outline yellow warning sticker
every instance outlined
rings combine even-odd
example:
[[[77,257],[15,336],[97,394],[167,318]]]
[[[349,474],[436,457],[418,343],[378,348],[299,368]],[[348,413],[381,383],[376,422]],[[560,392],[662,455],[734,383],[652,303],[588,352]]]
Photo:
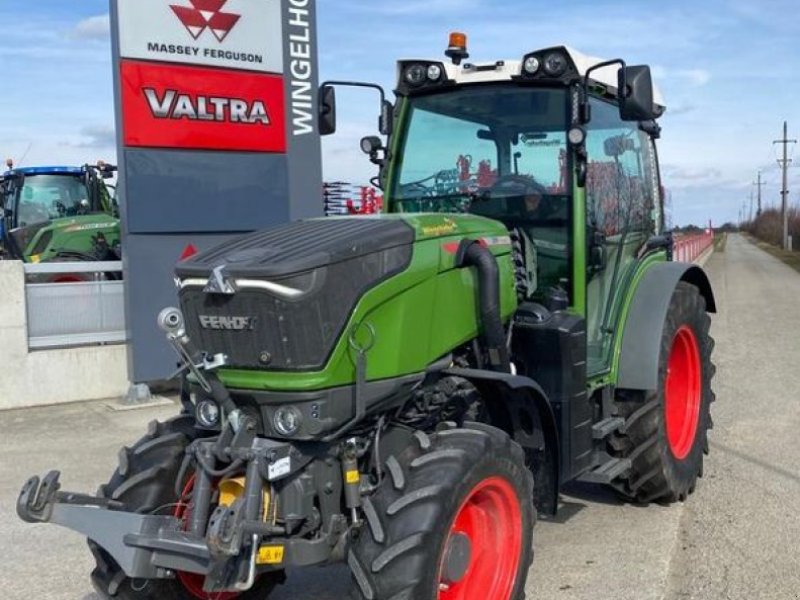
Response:
[[[346,472],[346,482],[349,484],[354,484],[360,482],[360,476],[358,470],[351,470]]]
[[[279,564],[283,562],[284,556],[284,546],[260,546],[257,559],[257,564]]]

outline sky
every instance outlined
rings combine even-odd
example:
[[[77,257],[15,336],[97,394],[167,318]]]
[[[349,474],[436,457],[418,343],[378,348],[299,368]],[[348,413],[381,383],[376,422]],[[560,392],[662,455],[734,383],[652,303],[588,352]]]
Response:
[[[556,3],[539,0],[405,0],[398,2],[367,0],[317,0],[321,79],[346,79],[376,82],[393,90],[396,59],[442,57],[449,31],[458,30],[468,34],[472,62],[519,58],[533,50],[565,43],[589,55],[624,59],[630,64],[650,64],[668,105],[659,146],[663,182],[670,196],[673,224],[738,221],[743,205],[747,213],[758,169],[763,171],[765,207],[780,203],[779,147],[772,143],[781,137],[783,120],[789,120],[789,138],[800,138],[800,53],[796,52],[800,20],[795,0],[676,0],[656,3],[649,0],[568,0]],[[115,145],[108,11],[107,0],[0,0],[0,63],[4,75],[0,96],[0,154],[31,164],[77,164],[115,158]],[[376,172],[357,146],[360,137],[377,133],[378,97],[366,90],[338,94],[339,132],[323,141],[324,178],[363,182]],[[790,168],[790,202],[800,201],[800,168]]]

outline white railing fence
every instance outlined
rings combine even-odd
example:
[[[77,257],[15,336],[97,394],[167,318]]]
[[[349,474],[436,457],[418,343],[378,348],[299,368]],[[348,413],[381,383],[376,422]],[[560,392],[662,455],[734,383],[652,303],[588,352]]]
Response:
[[[27,310],[28,342],[30,350],[39,349],[125,343],[126,338],[123,281],[111,278],[122,271],[122,262],[88,262],[66,263],[25,264],[24,268],[26,276],[25,290]]]

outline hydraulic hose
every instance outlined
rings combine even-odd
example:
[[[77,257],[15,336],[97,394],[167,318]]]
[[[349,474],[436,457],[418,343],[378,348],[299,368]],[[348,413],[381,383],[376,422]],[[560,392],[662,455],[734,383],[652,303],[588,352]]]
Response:
[[[506,341],[506,336],[501,317],[500,291],[499,286],[500,277],[497,262],[491,251],[478,242],[471,240],[463,240],[458,252],[456,264],[460,267],[476,266],[478,277],[478,296],[480,317],[483,333],[484,342],[488,352],[489,362],[492,369],[497,371],[510,372],[510,359]]]

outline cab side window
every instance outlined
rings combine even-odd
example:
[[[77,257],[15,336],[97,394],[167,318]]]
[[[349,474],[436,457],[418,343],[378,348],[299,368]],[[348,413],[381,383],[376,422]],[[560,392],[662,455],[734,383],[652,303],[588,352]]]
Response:
[[[588,259],[587,264],[587,320],[590,373],[602,372],[608,366],[614,326],[618,317],[617,294],[635,266],[638,253],[644,243],[656,231],[658,184],[653,147],[648,135],[640,130],[637,122],[625,122],[620,119],[617,106],[593,98],[592,120],[589,125],[587,139],[588,165],[586,193]]]

